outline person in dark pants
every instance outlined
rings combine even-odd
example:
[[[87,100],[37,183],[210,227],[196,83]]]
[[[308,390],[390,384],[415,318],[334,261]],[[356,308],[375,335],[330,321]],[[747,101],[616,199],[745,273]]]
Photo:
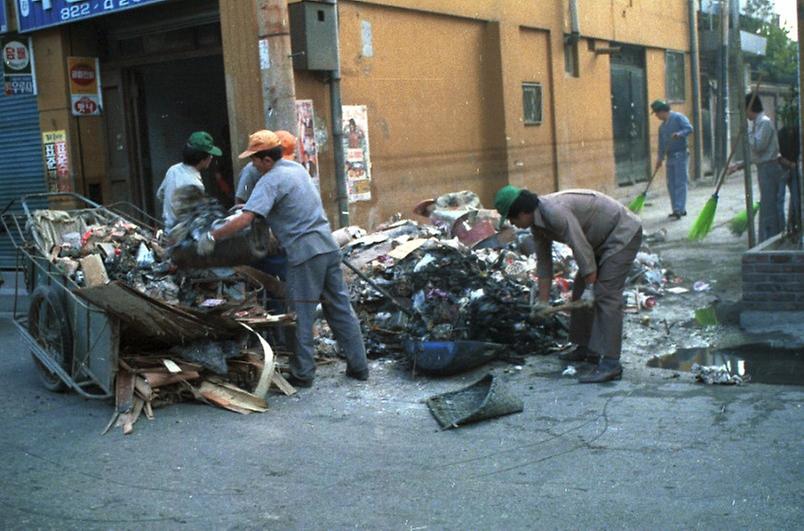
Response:
[[[568,244],[580,269],[573,285],[572,299],[587,302],[585,306],[571,312],[570,339],[578,348],[562,357],[566,361],[588,361],[597,365],[592,372],[579,378],[580,383],[599,383],[621,378],[622,368],[620,361],[623,321],[623,292],[625,281],[642,242],[642,226],[638,218],[614,199],[593,190],[574,190],[539,196],[527,190],[508,185],[498,191],[495,198],[495,207],[503,219],[508,220],[518,228],[531,228],[536,245],[539,300],[542,306],[548,305],[553,276],[552,253],[552,241]]]
[[[663,100],[656,100],[651,103],[651,108],[655,115],[662,123],[659,128],[659,135],[658,156],[654,169],[658,170],[666,158],[666,175],[667,187],[671,201],[672,211],[668,217],[677,220],[686,215],[686,201],[688,182],[688,169],[689,155],[687,147],[687,137],[692,133],[693,129],[687,117],[681,113],[672,111],[667,101]]]
[[[780,129],[778,133],[779,148],[780,154],[779,162],[785,169],[787,173],[785,181],[790,193],[790,199],[787,217],[787,233],[801,232],[801,214],[800,177],[798,161],[800,154],[801,145],[799,129],[797,123],[798,115],[796,111],[790,119],[786,120],[785,126]],[[784,207],[784,200],[782,196],[781,206]]]
[[[320,300],[326,318],[347,361],[346,375],[357,380],[368,380],[369,370],[360,325],[351,303],[341,268],[340,250],[333,237],[320,197],[305,168],[296,162],[282,158],[282,147],[278,136],[271,131],[263,130],[250,135],[248,148],[239,157],[249,157],[256,168],[263,173],[243,209],[243,213],[200,238],[197,245],[197,254],[204,255],[213,253],[216,240],[227,238],[250,225],[256,216],[264,217],[288,255],[287,288],[288,305],[296,314],[295,355],[291,357],[291,374],[289,381],[295,386],[312,387],[316,369],[314,358],[313,330],[316,308]]]
[[[782,231],[784,226],[784,217],[783,210],[785,178],[786,171],[779,161],[779,147],[777,134],[774,126],[769,117],[765,114],[762,102],[759,96],[753,97],[748,93],[745,99],[746,113],[751,125],[748,134],[748,141],[751,152],[751,162],[755,164],[757,169],[757,178],[760,190],[760,201],[758,242],[760,243],[774,236]],[[745,162],[741,161],[729,166],[728,170],[729,174],[745,168]]]

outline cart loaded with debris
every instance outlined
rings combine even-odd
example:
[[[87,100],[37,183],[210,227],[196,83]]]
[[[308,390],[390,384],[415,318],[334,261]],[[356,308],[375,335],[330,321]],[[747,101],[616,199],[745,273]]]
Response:
[[[276,369],[279,362],[267,339],[282,336],[271,331],[294,324],[292,315],[272,315],[264,309],[267,296],[262,278],[248,268],[224,268],[175,271],[158,221],[127,203],[104,207],[76,193],[28,194],[6,206],[1,217],[3,226],[17,251],[17,269],[23,271],[24,286],[16,285],[13,321],[28,345],[44,386],[53,391],[72,390],[86,398],[116,399],[114,418],[127,434],[142,413],[152,419],[154,407],[186,399],[200,400],[242,413],[267,410],[265,396],[272,383],[287,395],[295,392]]]

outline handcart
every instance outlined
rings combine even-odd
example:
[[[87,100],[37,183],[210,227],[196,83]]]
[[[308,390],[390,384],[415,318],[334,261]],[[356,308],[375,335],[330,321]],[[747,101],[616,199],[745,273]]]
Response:
[[[13,307],[13,322],[28,345],[44,386],[51,391],[73,390],[85,398],[104,399],[113,397],[120,356],[125,349],[140,349],[148,346],[167,347],[196,340],[233,338],[243,334],[243,328],[234,320],[196,308],[167,303],[138,291],[122,282],[116,281],[97,287],[83,287],[52,262],[51,243],[71,230],[80,232],[91,224],[110,225],[121,220],[147,230],[157,228],[160,223],[132,205],[102,206],[76,193],[44,193],[27,195],[12,201],[0,214],[0,220],[16,250],[16,265],[23,273],[23,281],[30,298],[28,308],[21,308],[25,295],[18,276]],[[245,276],[237,275],[245,298],[255,300],[262,296],[262,286]],[[42,212],[55,212],[72,221],[64,225],[40,223]],[[69,202],[73,209],[47,211],[46,204]]]

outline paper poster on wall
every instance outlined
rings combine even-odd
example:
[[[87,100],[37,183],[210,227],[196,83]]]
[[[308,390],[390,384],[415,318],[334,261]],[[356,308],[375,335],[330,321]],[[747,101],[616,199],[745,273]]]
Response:
[[[48,131],[42,133],[42,138],[46,171],[47,188],[49,192],[72,192],[72,185],[70,177],[69,160],[67,145],[67,138],[65,129],[64,130]]]
[[[297,161],[306,168],[320,193],[320,185],[318,159],[318,148],[315,135],[314,109],[312,100],[296,100],[297,129],[298,135],[297,148]]]
[[[71,100],[72,116],[96,116],[102,113],[102,99],[100,88],[99,62],[97,58],[89,57],[68,57],[68,70]]]
[[[4,81],[4,92],[6,96],[23,95],[37,95],[37,90],[35,74],[33,50],[30,38],[21,36],[6,36],[1,39]]]
[[[368,130],[367,109],[366,105],[351,105],[342,107],[343,145],[349,198],[349,202],[366,201],[371,200],[371,169]]]

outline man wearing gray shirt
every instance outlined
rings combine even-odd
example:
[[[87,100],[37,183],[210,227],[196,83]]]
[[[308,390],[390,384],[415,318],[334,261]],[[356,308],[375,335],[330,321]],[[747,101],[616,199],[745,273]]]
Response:
[[[224,239],[249,226],[256,216],[264,217],[288,255],[287,287],[289,307],[296,313],[295,355],[291,359],[291,374],[289,381],[296,386],[308,387],[312,385],[316,368],[314,359],[313,328],[316,306],[321,301],[324,315],[347,359],[346,375],[357,380],[366,380],[369,373],[365,349],[358,319],[352,308],[340,265],[340,250],[334,239],[319,196],[304,167],[295,162],[282,158],[282,146],[276,134],[263,129],[250,136],[248,149],[241,154],[239,158],[250,158],[255,168],[263,173],[244,207],[244,212],[221,227],[203,235],[198,243],[197,252],[202,255],[210,254],[214,249],[216,240]]]
[[[779,147],[777,133],[769,117],[765,114],[762,103],[758,95],[754,98],[748,93],[745,100],[747,117],[751,122],[751,126],[748,132],[748,140],[751,152],[751,162],[757,166],[757,177],[760,190],[759,237],[760,242],[770,238],[783,230],[784,224],[783,208],[779,203],[784,203],[784,169],[779,162]],[[728,170],[730,174],[745,167],[744,161],[731,165]]]

